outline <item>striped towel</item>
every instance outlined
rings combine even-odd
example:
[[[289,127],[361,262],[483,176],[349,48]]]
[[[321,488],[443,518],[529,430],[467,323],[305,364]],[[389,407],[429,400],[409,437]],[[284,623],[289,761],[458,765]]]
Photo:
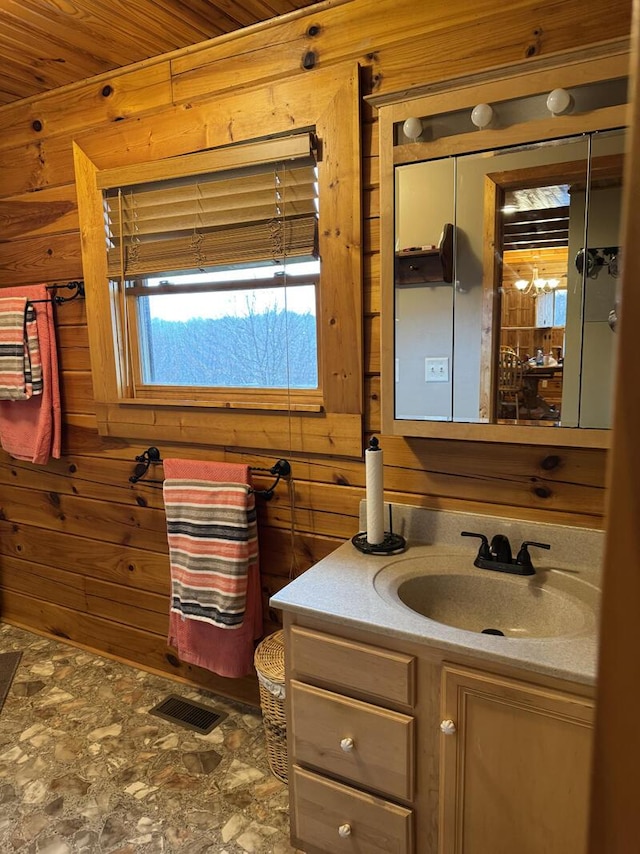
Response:
[[[172,592],[171,611],[185,619],[199,621],[227,629],[237,629],[242,626],[247,605],[248,568],[258,560],[258,548],[255,499],[248,483],[225,480],[201,479],[203,470],[216,464],[179,460],[164,460],[165,479],[163,489],[171,567]],[[199,476],[175,477],[190,470],[198,472]],[[230,468],[221,463],[219,470]],[[244,471],[246,467],[234,466]]]
[[[1,298],[26,298],[35,306],[37,331],[42,368],[43,394],[35,395],[16,406],[14,401],[0,399],[0,441],[2,448],[14,458],[44,465],[51,457],[59,458],[61,454],[61,403],[53,306],[45,284],[1,288],[0,293]]]
[[[0,298],[0,399],[17,401],[30,399],[33,395],[43,394],[42,365],[37,330],[35,307],[24,297]]]

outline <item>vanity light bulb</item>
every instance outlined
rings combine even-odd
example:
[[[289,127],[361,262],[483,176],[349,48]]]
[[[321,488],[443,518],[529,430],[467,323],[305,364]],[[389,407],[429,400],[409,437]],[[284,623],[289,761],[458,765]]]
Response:
[[[489,104],[483,103],[475,106],[471,113],[471,120],[474,125],[480,129],[482,129],[490,125],[493,119],[494,113],[493,109]]]
[[[549,93],[546,103],[548,109],[554,116],[559,115],[567,111],[572,101],[570,93],[566,90],[562,88],[556,88]]]
[[[547,281],[547,286],[551,289],[556,289],[559,285],[560,283],[558,279],[552,278],[548,280]]]
[[[421,119],[417,117],[410,117],[403,123],[403,132],[406,137],[414,141],[415,141],[422,135],[423,127]]]
[[[515,281],[515,288],[521,291],[525,290],[527,288],[528,284],[527,280],[521,279]]]

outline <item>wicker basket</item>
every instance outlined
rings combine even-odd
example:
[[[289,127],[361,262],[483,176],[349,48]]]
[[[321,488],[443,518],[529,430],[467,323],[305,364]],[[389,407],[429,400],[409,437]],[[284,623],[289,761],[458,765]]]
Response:
[[[265,638],[256,648],[254,662],[258,677],[261,707],[266,738],[268,763],[273,774],[281,781],[287,783],[288,779],[286,733],[284,661],[284,632],[280,630]]]

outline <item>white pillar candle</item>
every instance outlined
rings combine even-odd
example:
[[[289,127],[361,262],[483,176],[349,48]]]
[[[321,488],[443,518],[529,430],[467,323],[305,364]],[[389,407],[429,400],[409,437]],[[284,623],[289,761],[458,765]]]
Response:
[[[370,441],[369,448],[365,450],[366,478],[366,505],[367,527],[367,542],[372,545],[380,545],[384,540],[384,502],[383,479],[383,453],[376,438],[372,437]]]

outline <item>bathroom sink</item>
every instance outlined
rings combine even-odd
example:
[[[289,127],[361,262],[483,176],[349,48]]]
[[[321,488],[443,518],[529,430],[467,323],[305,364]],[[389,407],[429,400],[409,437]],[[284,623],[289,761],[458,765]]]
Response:
[[[454,558],[426,560],[417,558],[399,561],[386,567],[377,574],[374,584],[378,592],[389,601],[406,606],[414,612],[438,623],[467,631],[516,638],[549,638],[581,634],[594,629],[595,621],[592,586],[559,572],[541,572],[529,577],[512,576],[487,570],[450,568],[451,564],[460,563],[460,556]],[[446,571],[439,569],[444,560]]]

